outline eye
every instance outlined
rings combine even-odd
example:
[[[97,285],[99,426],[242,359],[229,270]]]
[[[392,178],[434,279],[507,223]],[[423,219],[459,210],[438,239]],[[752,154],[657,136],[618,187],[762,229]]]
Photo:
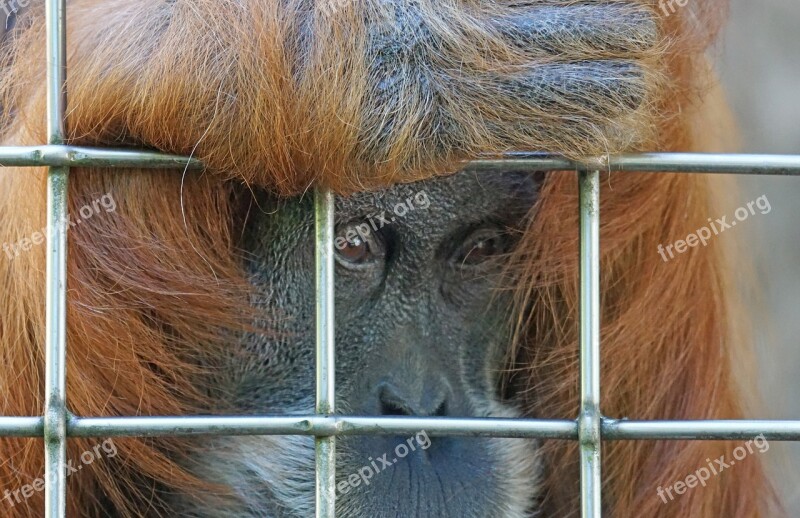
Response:
[[[338,255],[344,260],[350,263],[359,264],[366,262],[370,259],[372,252],[369,243],[358,236],[351,241],[346,241],[343,247],[338,250]]]
[[[380,236],[376,235],[366,223],[359,225],[349,225],[339,232],[334,244],[336,257],[339,262],[347,267],[355,267],[368,265],[382,259],[383,255],[383,250],[381,244]]]
[[[451,264],[456,267],[475,267],[504,254],[510,250],[510,239],[508,234],[499,228],[483,228],[475,231],[468,235],[456,252],[452,256],[450,260]]]

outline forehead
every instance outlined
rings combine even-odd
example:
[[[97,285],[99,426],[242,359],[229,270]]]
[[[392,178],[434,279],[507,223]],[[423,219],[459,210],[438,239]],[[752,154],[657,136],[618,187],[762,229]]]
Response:
[[[520,172],[492,173],[480,173],[465,171],[448,176],[435,178],[415,183],[396,185],[381,191],[358,193],[351,196],[337,198],[337,220],[355,219],[378,212],[385,211],[410,222],[422,218],[465,218],[472,214],[503,213],[513,214],[527,211],[535,201],[542,175]]]

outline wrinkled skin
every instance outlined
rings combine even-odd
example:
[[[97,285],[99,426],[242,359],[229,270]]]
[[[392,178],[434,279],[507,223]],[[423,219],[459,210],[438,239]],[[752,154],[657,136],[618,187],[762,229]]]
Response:
[[[337,200],[336,293],[337,411],[355,415],[394,415],[506,417],[520,414],[500,393],[499,375],[508,341],[509,292],[503,278],[503,259],[513,247],[535,200],[539,182],[533,174],[511,173],[493,177],[468,172],[449,177],[395,187],[383,192],[359,194]],[[339,440],[337,473],[339,516],[527,517],[535,498],[537,470],[534,441],[427,436],[424,430],[412,437],[347,437]],[[282,201],[263,196],[252,209],[243,241],[255,285],[264,293],[254,303],[266,312],[274,338],[252,334],[233,350],[221,398],[229,405],[228,411],[246,414],[312,413],[314,394],[314,231],[312,197]],[[304,517],[313,515],[313,440],[309,438],[224,438],[195,460],[209,479],[231,485],[241,497],[223,511],[193,510],[199,516],[281,516]],[[347,477],[372,464],[378,468],[367,480],[350,487]],[[358,235],[354,229],[371,217],[376,225]],[[403,445],[416,447],[404,455]]]

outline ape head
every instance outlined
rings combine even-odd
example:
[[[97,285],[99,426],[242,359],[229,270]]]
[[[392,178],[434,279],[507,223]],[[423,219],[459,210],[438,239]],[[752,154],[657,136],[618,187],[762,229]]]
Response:
[[[336,286],[337,399],[339,411],[351,415],[384,415],[509,417],[522,415],[502,392],[500,379],[511,331],[508,324],[513,298],[510,279],[503,276],[507,259],[521,235],[538,190],[538,180],[527,172],[489,176],[470,172],[340,199],[337,207]],[[338,442],[339,506],[341,516],[525,516],[534,501],[539,463],[533,441],[428,437],[423,429],[409,444],[406,436],[346,437]],[[259,196],[252,204],[243,242],[249,272],[260,293],[253,303],[263,310],[270,333],[250,334],[231,350],[223,379],[216,383],[225,414],[314,413],[314,225],[312,197],[287,200]],[[314,438],[269,438],[219,439],[191,460],[196,472],[235,488],[239,498],[229,513],[238,516],[306,516],[313,514]],[[204,501],[191,510],[199,516],[220,516],[218,511]],[[362,479],[353,488],[348,479],[351,473]]]
[[[694,150],[700,139],[695,123],[702,91],[702,53],[717,27],[722,1],[698,1],[667,15],[652,1],[610,2],[354,1],[323,5],[302,0],[217,2],[76,0],[69,5],[68,141],[75,144],[143,147],[195,156],[208,166],[202,173],[74,168],[69,182],[72,213],[110,194],[118,207],[71,227],[69,236],[68,405],[79,416],[309,413],[313,408],[313,226],[309,188],[317,184],[337,191],[337,411],[363,415],[514,416],[574,419],[578,411],[577,326],[578,276],[577,184],[574,173],[453,174],[469,159],[510,150],[545,150],[575,156],[639,149]],[[656,247],[705,224],[711,197],[703,177],[629,174],[604,175],[601,198],[603,382],[605,415],[643,419],[737,418],[743,415],[729,369],[724,286],[718,253],[709,248],[664,265]],[[577,514],[577,446],[571,442],[430,437],[422,429],[412,437],[342,438],[338,450],[338,509],[343,516],[564,516]],[[115,439],[119,454],[94,463],[69,478],[70,516],[309,516],[313,502],[313,440],[299,437]],[[757,458],[703,488],[664,505],[656,492],[732,448],[724,443],[635,442],[604,444],[604,506],[612,516],[757,516],[770,498]],[[2,415],[33,415],[43,412],[44,249],[34,248],[0,263],[4,284],[0,333]],[[4,145],[44,142],[44,31],[40,4],[19,19],[2,52],[0,87]],[[13,243],[45,225],[44,171],[1,170],[0,237]],[[4,437],[0,442],[0,484],[13,491],[43,473],[41,443]],[[8,516],[40,516],[43,496],[37,492],[23,502],[8,502]],[[93,448],[94,440],[70,439],[71,458]]]

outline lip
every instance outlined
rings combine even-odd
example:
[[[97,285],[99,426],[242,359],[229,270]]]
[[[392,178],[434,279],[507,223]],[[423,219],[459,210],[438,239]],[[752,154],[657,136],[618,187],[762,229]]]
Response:
[[[469,516],[525,517],[521,509],[505,510],[498,514],[497,502],[508,502],[504,482],[512,477],[512,466],[505,465],[502,459],[493,455],[492,439],[476,438],[471,439],[444,437],[432,438],[429,447],[399,457],[397,448],[409,443],[407,437],[357,438],[355,452],[346,453],[347,460],[337,465],[337,500],[346,516],[361,516],[352,513],[355,509],[376,510],[365,516],[386,517],[409,516],[453,518]],[[385,509],[388,515],[374,509],[374,502],[380,502],[380,509]]]

